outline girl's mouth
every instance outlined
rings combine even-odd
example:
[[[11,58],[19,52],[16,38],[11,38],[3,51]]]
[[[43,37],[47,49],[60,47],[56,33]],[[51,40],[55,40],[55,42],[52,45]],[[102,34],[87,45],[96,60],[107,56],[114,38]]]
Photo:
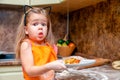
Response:
[[[41,31],[38,35],[39,38],[42,38],[43,37],[43,33]]]

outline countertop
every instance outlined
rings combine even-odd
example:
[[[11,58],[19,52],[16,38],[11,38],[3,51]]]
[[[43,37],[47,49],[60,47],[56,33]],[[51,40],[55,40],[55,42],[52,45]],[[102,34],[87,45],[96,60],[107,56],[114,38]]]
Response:
[[[5,59],[0,59],[0,66],[20,66],[21,64],[22,63],[18,60],[14,59],[10,59],[4,60]]]
[[[111,67],[111,65],[103,65],[101,66],[95,67],[84,69],[79,70],[71,69],[70,69],[66,71],[67,70],[57,73],[56,74],[56,78],[60,80],[120,80],[120,70],[116,70]]]

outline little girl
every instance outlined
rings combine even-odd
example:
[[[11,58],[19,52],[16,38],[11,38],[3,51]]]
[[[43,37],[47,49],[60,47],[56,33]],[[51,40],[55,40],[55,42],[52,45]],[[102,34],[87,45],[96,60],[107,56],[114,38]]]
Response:
[[[57,58],[56,52],[53,47],[54,43],[54,41],[51,28],[51,24],[50,20],[49,15],[46,10],[42,8],[38,8],[29,6],[25,6],[25,12],[21,20],[20,26],[18,27],[18,31],[16,41],[16,56],[21,60],[22,66],[24,77],[25,80],[54,80],[54,71],[57,70],[66,69],[66,67],[63,63],[63,61],[58,61]],[[26,10],[26,8],[27,7],[30,9]]]

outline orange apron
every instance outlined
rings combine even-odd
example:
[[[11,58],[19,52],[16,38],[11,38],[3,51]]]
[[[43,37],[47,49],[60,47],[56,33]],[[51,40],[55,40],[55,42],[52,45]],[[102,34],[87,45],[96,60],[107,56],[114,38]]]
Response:
[[[34,61],[34,65],[36,66],[40,66],[50,62],[56,60],[57,58],[56,54],[52,47],[47,43],[46,42],[47,46],[40,46],[33,44],[35,43],[31,41],[32,46],[32,50]],[[54,71],[52,70],[38,76],[34,77],[29,77],[25,71],[24,70],[23,68],[23,72],[25,80],[53,80],[54,78]]]

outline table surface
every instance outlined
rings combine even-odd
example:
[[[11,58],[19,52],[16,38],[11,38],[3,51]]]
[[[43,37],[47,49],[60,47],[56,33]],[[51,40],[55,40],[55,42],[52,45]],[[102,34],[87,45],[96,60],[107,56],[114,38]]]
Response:
[[[56,78],[60,80],[120,80],[120,70],[116,70],[111,67],[111,65],[101,65],[103,66],[99,66],[85,69],[77,70],[73,69],[69,69],[68,71],[57,72],[56,74]]]

